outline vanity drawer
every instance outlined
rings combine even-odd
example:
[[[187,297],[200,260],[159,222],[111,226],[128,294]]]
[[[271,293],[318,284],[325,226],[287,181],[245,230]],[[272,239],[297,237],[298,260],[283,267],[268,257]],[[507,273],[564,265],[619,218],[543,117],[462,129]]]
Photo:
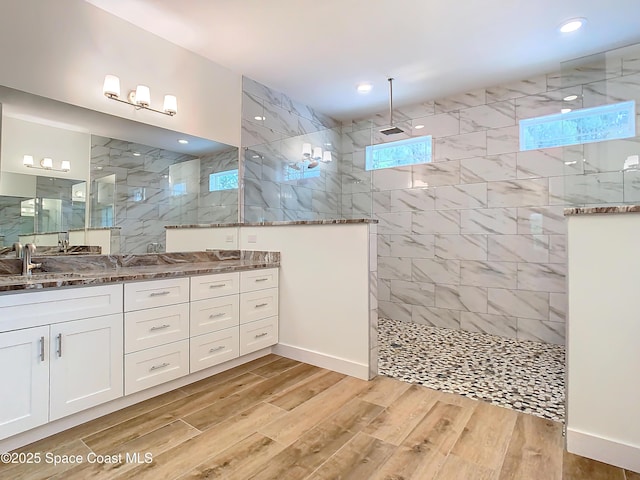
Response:
[[[125,354],[156,346],[189,338],[189,304],[185,303],[125,313]]]
[[[0,332],[36,326],[113,314],[122,313],[123,291],[122,284],[98,286],[44,290],[0,295]]]
[[[244,355],[272,345],[276,344],[278,340],[278,316],[272,317],[245,324],[240,325],[240,355]]]
[[[277,287],[278,285],[278,269],[273,268],[271,269],[258,269],[240,272],[240,292],[247,292]]]
[[[240,322],[241,324],[273,316],[278,315],[278,288],[270,288],[272,289],[261,290],[253,292],[240,294]]]
[[[221,274],[207,275],[191,277],[191,301],[199,300],[227,295],[235,294],[239,293],[240,275],[239,271]]]
[[[157,280],[139,282],[125,283],[124,288],[124,308],[125,312],[181,303],[189,302],[189,278],[173,278],[169,279]]]
[[[239,331],[238,326],[191,338],[190,341],[190,369],[191,373],[213,366],[238,357],[239,355]]]
[[[237,327],[239,323],[239,297],[237,294],[216,298],[191,302],[190,307],[190,332],[192,336],[200,335],[235,326]]]
[[[181,377],[189,373],[189,339],[176,342],[125,355],[125,396]]]

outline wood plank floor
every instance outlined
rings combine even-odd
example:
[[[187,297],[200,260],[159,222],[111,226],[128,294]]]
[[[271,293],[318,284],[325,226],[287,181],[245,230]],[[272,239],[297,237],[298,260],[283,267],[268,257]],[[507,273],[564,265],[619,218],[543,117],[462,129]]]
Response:
[[[37,465],[0,464],[0,479],[154,479],[248,479],[461,480],[487,479],[496,480],[638,480],[638,474],[563,452],[562,424],[489,404],[384,377],[367,382],[271,354],[247,364],[111,414],[21,448],[19,452],[42,452],[43,462]],[[46,453],[79,457],[83,462],[53,465],[44,461]],[[132,462],[131,454],[140,454],[140,463]]]

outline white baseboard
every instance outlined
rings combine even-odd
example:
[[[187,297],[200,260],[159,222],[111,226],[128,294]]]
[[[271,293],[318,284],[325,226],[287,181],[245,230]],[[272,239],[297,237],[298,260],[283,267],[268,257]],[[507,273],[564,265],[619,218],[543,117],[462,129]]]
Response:
[[[365,380],[369,380],[369,366],[349,360],[289,345],[279,343],[272,348],[273,353],[281,356],[331,370],[351,376]]]
[[[640,472],[640,446],[626,444],[613,440],[596,436],[592,434],[569,428],[567,428],[567,451],[571,453],[596,460],[635,472]]]

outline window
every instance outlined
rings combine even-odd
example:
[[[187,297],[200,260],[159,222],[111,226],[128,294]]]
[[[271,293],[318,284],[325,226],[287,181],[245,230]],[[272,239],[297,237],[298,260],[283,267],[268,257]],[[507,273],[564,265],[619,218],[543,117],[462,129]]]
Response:
[[[218,191],[236,189],[238,188],[238,169],[231,170],[215,173],[209,175],[209,192]]]
[[[298,180],[320,177],[320,168],[319,166],[313,169],[308,169],[303,162],[296,164],[286,165],[284,172],[284,182],[292,182]]]
[[[520,120],[520,151],[597,142],[608,140],[635,137],[635,100],[620,103],[589,108],[563,113]]]
[[[368,146],[367,145],[365,153],[365,164],[366,170],[371,170],[396,167],[408,165],[419,164],[431,162],[432,158],[432,138],[431,135]]]
[[[187,194],[187,186],[186,182],[182,182],[184,183],[176,183],[171,186],[171,195],[174,196],[182,196]]]

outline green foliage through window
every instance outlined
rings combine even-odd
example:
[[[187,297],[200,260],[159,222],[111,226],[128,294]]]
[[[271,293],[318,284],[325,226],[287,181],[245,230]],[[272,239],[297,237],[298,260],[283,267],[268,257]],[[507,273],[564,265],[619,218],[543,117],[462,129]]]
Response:
[[[209,192],[236,189],[238,188],[238,169],[209,174]]]
[[[432,156],[432,135],[420,137],[367,146],[365,152],[365,164],[366,170],[371,170],[387,168],[399,167],[407,165],[419,164],[431,162]]]

